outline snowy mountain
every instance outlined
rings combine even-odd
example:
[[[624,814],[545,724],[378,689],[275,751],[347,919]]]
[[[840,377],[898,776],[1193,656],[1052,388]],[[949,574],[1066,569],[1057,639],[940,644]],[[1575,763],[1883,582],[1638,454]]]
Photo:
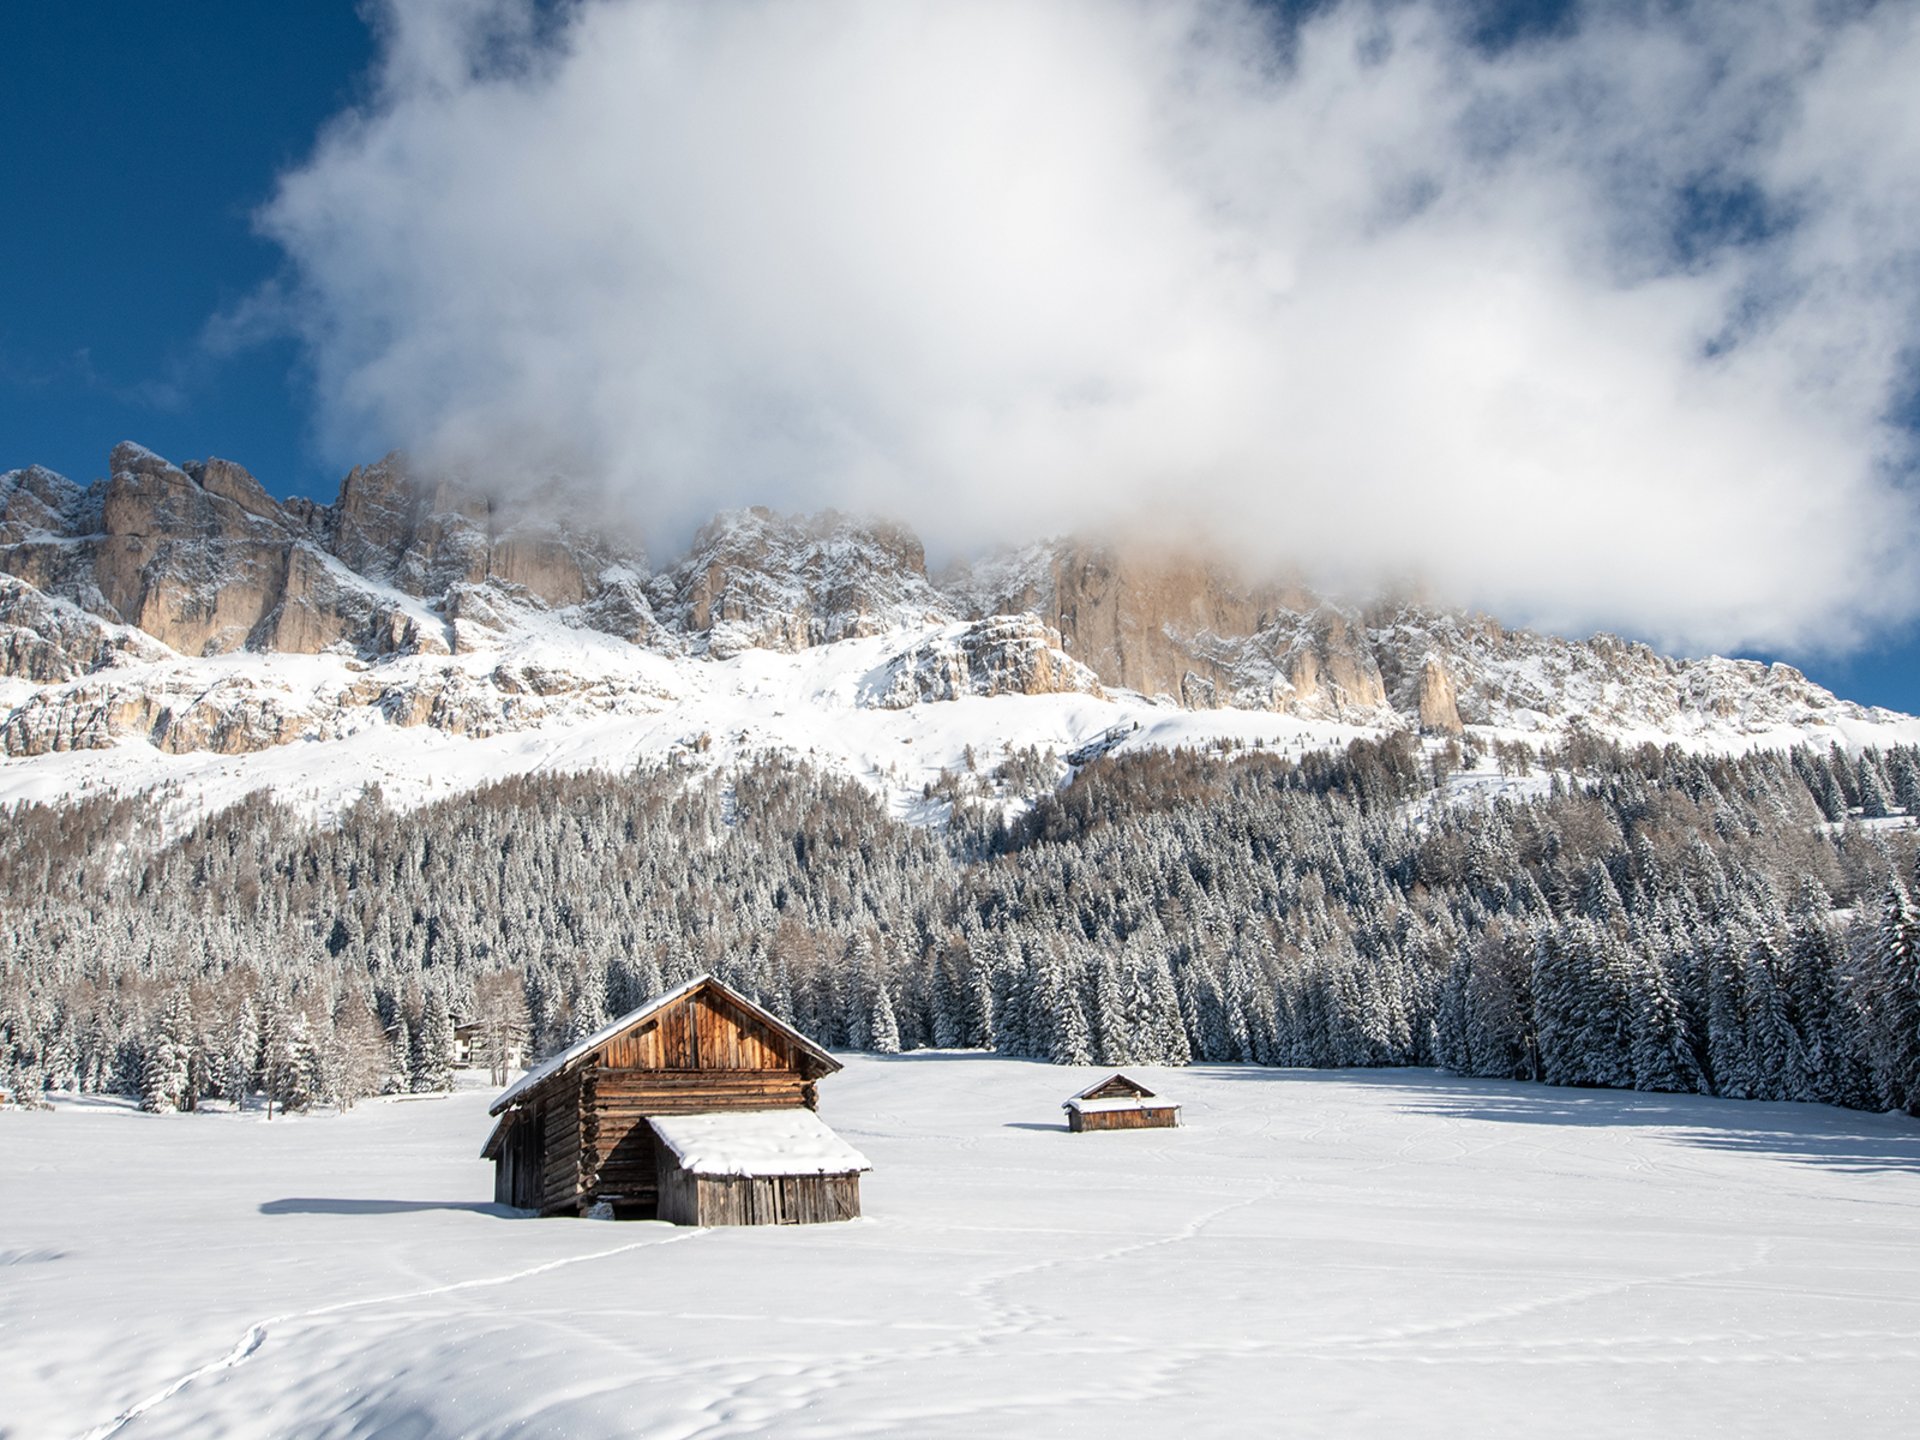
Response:
[[[889,789],[902,807],[969,753],[1027,746],[1067,753],[1111,732],[1133,746],[1229,739],[1302,749],[1396,728],[1551,737],[1575,721],[1607,735],[1713,747],[1920,739],[1920,720],[1841,701],[1788,666],[1720,659],[1676,660],[1606,635],[1579,642],[1506,629],[1491,619],[1408,602],[1345,606],[1291,583],[1253,584],[1212,560],[1061,539],[992,555],[930,577],[920,541],[902,528],[832,514],[789,518],[758,509],[721,515],[657,572],[638,543],[577,520],[591,509],[560,493],[517,499],[413,472],[398,455],[352,471],[332,505],[276,500],[241,466],[215,459],[179,465],[129,443],[113,450],[108,479],[85,488],[37,466],[0,475],[0,798],[47,797],[94,785],[174,784],[203,804],[265,785],[327,806],[377,780],[397,801],[527,768],[625,765],[670,757],[712,765],[768,749],[807,754]]]

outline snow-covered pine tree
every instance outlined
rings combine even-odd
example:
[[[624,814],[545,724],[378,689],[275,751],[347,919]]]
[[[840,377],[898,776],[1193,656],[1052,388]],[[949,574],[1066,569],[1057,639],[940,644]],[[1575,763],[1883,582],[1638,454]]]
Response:
[[[839,977],[842,1001],[844,1039],[849,1048],[863,1051],[872,1047],[871,1021],[874,1012],[873,977],[877,964],[875,947],[870,936],[863,932],[855,935],[846,948]]]
[[[303,1110],[310,1106],[313,1065],[311,1027],[304,1011],[284,997],[276,995],[268,1000],[262,1022],[262,1087],[267,1099],[269,1120],[276,1105],[283,1112]]]
[[[901,1049],[901,1040],[895,1012],[888,986],[884,983],[878,983],[874,985],[873,1010],[869,1027],[870,1049],[879,1054],[899,1054]]]
[[[1713,1094],[1727,1098],[1748,1099],[1756,1096],[1757,1082],[1747,1035],[1745,970],[1744,957],[1734,938],[1724,934],[1712,934],[1704,959],[1706,967],[1707,1053]]]
[[[1804,1044],[1790,1017],[1784,964],[1778,942],[1763,930],[1748,948],[1746,972],[1746,1012],[1749,1053],[1754,1073],[1756,1098],[1803,1100],[1810,1099]]]
[[[1134,1037],[1125,1006],[1119,960],[1111,950],[1103,950],[1093,962],[1093,1001],[1091,1008],[1092,1049],[1095,1060],[1102,1064],[1126,1064],[1135,1058]]]
[[[189,1076],[189,1051],[192,1019],[185,988],[177,986],[167,995],[147,1040],[141,1079],[141,1108],[152,1113],[170,1113],[189,1106],[186,1096]]]
[[[1874,987],[1876,1062],[1884,1088],[1895,1104],[1920,1115],[1920,917],[1903,882],[1895,876],[1885,894],[1875,938],[1875,983]]]
[[[1652,956],[1633,956],[1631,993],[1633,997],[1632,1047],[1633,1088],[1653,1092],[1690,1093],[1703,1089],[1704,1082],[1688,1034],[1682,1010],[1663,964]]]
[[[1856,759],[1856,787],[1862,817],[1866,819],[1884,818],[1890,813],[1888,787],[1875,756],[1863,751]]]
[[[1845,1065],[1835,1028],[1840,1000],[1838,991],[1839,951],[1828,920],[1829,896],[1817,881],[1808,876],[1797,893],[1789,919],[1785,952],[1788,1006],[1792,1024],[1803,1042],[1808,1099],[1831,1103],[1843,1085],[1841,1073]]]
[[[441,1093],[452,1090],[454,1077],[454,1039],[452,1022],[444,995],[438,986],[430,986],[427,991],[419,1021],[413,1032],[413,1060],[410,1089],[418,1093]],[[589,1034],[599,1026],[595,1025],[583,1033]],[[597,995],[597,987],[589,992]]]

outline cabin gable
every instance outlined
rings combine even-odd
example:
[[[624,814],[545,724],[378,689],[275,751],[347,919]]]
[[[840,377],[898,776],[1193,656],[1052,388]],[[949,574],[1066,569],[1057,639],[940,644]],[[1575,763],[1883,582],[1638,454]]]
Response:
[[[1083,1100],[1120,1099],[1129,1098],[1151,1098],[1154,1093],[1143,1085],[1119,1072],[1091,1086],[1073,1098]]]
[[[690,992],[603,1043],[594,1054],[595,1067],[608,1070],[757,1071],[792,1071],[813,1079],[827,1069],[795,1043],[794,1037],[715,986]]]

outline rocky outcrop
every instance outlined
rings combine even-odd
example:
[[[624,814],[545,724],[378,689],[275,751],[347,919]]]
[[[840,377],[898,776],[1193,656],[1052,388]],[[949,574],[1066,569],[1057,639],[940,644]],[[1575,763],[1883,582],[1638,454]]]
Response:
[[[554,609],[577,605],[593,596],[597,571],[621,557],[602,535],[573,532],[565,518],[578,507],[560,494],[508,501],[449,479],[416,476],[398,454],[349,472],[334,506],[314,510],[310,523],[327,548],[354,572],[392,584],[415,597],[436,598],[455,586],[493,586]]]
[[[86,491],[64,477],[37,465],[0,474],[0,546],[15,546],[37,539],[57,539],[92,527],[87,516]]]
[[[862,702],[882,708],[905,708],[917,703],[954,700],[969,696],[1032,695],[1079,693],[1106,698],[1095,673],[1063,652],[1058,634],[1032,616],[997,616],[965,625],[949,627],[920,640],[879,668],[862,686]]]
[[[570,529],[573,507],[552,496],[505,504],[448,480],[416,477],[398,455],[352,471],[332,506],[276,501],[243,467],[219,458],[179,465],[127,442],[112,451],[109,479],[87,491],[37,466],[0,477],[0,570],[113,622],[131,625],[183,654],[205,655],[244,649],[301,653],[341,649],[367,655],[454,650],[462,617],[486,627],[485,613],[499,603],[571,611],[580,623],[636,638],[656,633],[643,592],[644,566],[604,538]]]
[[[1463,729],[1453,688],[1444,666],[1437,658],[1430,657],[1423,667],[1414,699],[1415,712],[1423,731],[1458,735]]]
[[[1354,618],[1292,583],[1252,585],[1220,563],[1173,551],[1082,544],[1071,540],[1032,546],[956,570],[946,580],[961,609],[976,615],[1025,611],[1058,628],[1065,649],[1110,687],[1169,697],[1192,709],[1231,704],[1315,718],[1368,722],[1379,717],[1386,705],[1385,684]]]
[[[123,662],[156,660],[166,656],[165,648],[136,631],[109,624],[69,604],[57,600],[12,577],[0,576],[0,675],[46,684],[66,681]]]
[[[973,616],[1030,612],[1058,631],[1066,650],[1108,684],[1148,695],[1180,695],[1189,675],[1230,693],[1227,671],[1208,651],[1217,637],[1247,637],[1264,628],[1280,596],[1249,591],[1217,566],[1186,556],[1064,541],[1030,547],[956,571],[947,581],[965,611]]]
[[[920,628],[954,618],[927,578],[921,542],[901,527],[852,520],[832,512],[813,517],[786,517],[758,507],[721,516],[699,533],[688,556],[658,576],[651,589],[652,611],[670,626],[697,640],[708,654],[721,659],[752,648],[792,651],[846,639]]]

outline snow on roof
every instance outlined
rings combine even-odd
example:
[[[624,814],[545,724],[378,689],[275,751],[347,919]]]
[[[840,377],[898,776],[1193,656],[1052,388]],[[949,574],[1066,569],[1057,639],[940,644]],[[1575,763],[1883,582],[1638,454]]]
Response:
[[[648,1117],[648,1123],[688,1173],[704,1176],[783,1176],[844,1174],[872,1169],[870,1163],[809,1110],[794,1108],[761,1112],[727,1112]]]
[[[1179,1110],[1178,1103],[1150,1095],[1095,1099],[1087,1099],[1076,1096],[1063,1103],[1063,1108],[1082,1113],[1096,1113],[1135,1110]]]
[[[742,1007],[795,1040],[802,1047],[835,1070],[842,1068],[823,1049],[780,1019],[710,975],[703,973],[626,1013],[528,1071],[504,1091],[490,1106],[489,1113],[497,1116],[547,1080],[653,1014],[703,986],[712,985]]]

